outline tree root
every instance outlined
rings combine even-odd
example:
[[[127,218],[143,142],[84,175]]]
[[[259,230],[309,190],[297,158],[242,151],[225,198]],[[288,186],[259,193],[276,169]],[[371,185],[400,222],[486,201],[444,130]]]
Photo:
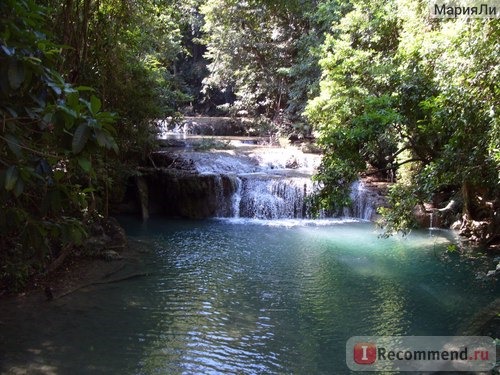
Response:
[[[62,265],[69,254],[70,254],[72,247],[70,244],[63,249],[61,253],[46,269],[46,273],[50,273],[56,270]]]

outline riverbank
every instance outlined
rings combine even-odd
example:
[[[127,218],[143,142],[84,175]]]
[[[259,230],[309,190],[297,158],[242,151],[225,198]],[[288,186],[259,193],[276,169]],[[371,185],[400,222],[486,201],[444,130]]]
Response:
[[[84,253],[73,253],[69,255],[52,271],[35,275],[19,293],[5,293],[0,296],[3,305],[31,305],[54,301],[79,290],[95,285],[116,282],[144,275],[142,268],[142,259],[144,254],[150,251],[147,244],[139,241],[132,241],[124,235],[119,240],[110,238],[109,246],[102,249],[96,248],[92,254]],[[97,243],[96,236],[88,238],[89,243]]]
[[[88,314],[98,311],[106,301],[95,297],[101,288],[115,288],[123,283],[149,276],[146,267],[148,255],[152,251],[147,242],[128,239],[128,243],[120,253],[120,259],[108,260],[96,258],[73,256],[68,257],[58,270],[44,277],[36,278],[21,294],[1,296],[0,309],[0,374],[41,374],[48,375],[64,373],[65,366],[79,361],[70,347],[77,347],[90,338],[85,336],[85,330],[80,330],[80,326],[86,326],[100,323],[89,321]],[[53,357],[70,350],[72,354],[68,356],[68,363],[61,363]],[[31,343],[23,350],[14,352],[11,348],[22,343]],[[70,340],[66,337],[76,331],[80,332]],[[108,325],[114,324],[115,320],[111,316]],[[91,372],[100,371],[94,367]],[[82,366],[86,361],[82,357]]]

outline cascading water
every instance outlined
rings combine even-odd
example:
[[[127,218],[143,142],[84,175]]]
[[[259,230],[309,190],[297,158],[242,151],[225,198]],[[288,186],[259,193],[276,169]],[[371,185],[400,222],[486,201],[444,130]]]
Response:
[[[359,218],[365,220],[370,220],[376,212],[376,204],[371,193],[367,188],[365,184],[361,181],[355,181],[351,187],[351,191],[350,196],[352,202],[351,206],[344,209],[343,215],[347,217]]]
[[[213,207],[207,210],[217,217],[267,219],[310,218],[310,199],[316,190],[311,178],[320,161],[320,155],[305,154],[297,150],[274,148],[253,148],[248,153],[244,150],[203,152],[183,151],[170,155],[173,161],[193,172],[193,176],[211,180],[204,189],[210,189],[207,194]],[[352,205],[344,209],[343,216],[370,220],[375,212],[376,202],[373,197],[374,193],[361,182],[355,182],[352,187],[351,197]],[[197,192],[197,197],[202,194]],[[183,194],[188,197],[193,195]]]
[[[218,190],[216,194],[218,204],[217,217],[223,217],[265,219],[281,219],[304,218],[310,217],[310,205],[309,200],[314,193],[314,186],[310,177],[291,177],[258,173],[227,176],[231,182],[231,193],[229,197],[223,190],[224,185],[220,176],[216,176],[216,182],[215,186]],[[372,218],[376,211],[376,203],[370,191],[360,180],[352,185],[351,195],[352,205],[343,209],[343,216],[368,220]]]
[[[218,206],[214,216],[221,217],[268,219],[297,218],[308,218],[308,198],[313,192],[313,184],[311,178],[314,168],[318,165],[319,155],[309,155],[282,149],[267,149],[263,151],[247,154],[224,152],[216,152],[210,153],[194,152],[184,153],[182,157],[188,158],[197,173],[206,176],[213,176],[214,180],[215,198]]]
[[[312,184],[309,178],[294,178],[244,178],[240,202],[240,212],[242,217],[262,219],[303,218],[307,217],[307,197],[312,191]]]
[[[242,182],[240,178],[236,176],[235,181],[235,190],[231,198],[231,216],[237,218],[241,217],[240,216],[240,206],[241,200]]]

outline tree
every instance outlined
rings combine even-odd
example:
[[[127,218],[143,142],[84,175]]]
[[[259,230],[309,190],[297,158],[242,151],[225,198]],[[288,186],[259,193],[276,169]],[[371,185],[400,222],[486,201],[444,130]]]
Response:
[[[175,63],[183,53],[181,27],[183,20],[183,2],[160,3],[144,0],[133,2],[110,0],[97,1],[89,0],[68,0],[61,2],[47,0],[53,22],[50,26],[58,42],[65,46],[60,66],[66,77],[72,83],[94,87],[103,99],[104,106],[120,114],[118,140],[122,153],[122,162],[145,159],[153,147],[156,130],[156,120],[177,115],[178,108],[191,99],[185,92],[184,84],[176,72]]]
[[[306,113],[318,130],[326,154],[317,178],[324,185],[319,202],[322,206],[337,207],[346,203],[349,184],[369,168],[381,171],[393,170],[398,178],[389,195],[390,208],[383,210],[389,231],[404,230],[415,225],[413,210],[416,205],[435,200],[438,193],[448,199],[455,197],[463,201],[463,210],[469,219],[485,219],[484,204],[498,195],[499,188],[498,171],[498,115],[495,110],[498,105],[498,81],[494,78],[498,71],[499,53],[495,46],[498,35],[498,24],[493,20],[430,20],[426,3],[419,1],[394,1],[386,2],[355,1],[353,11],[346,15],[325,42],[323,48],[321,93],[309,103]]]
[[[0,114],[2,118],[0,134],[0,283],[11,289],[19,289],[33,272],[42,270],[52,259],[80,244],[86,235],[84,221],[91,220],[101,207],[94,192],[100,187],[96,183],[96,170],[102,168],[107,150],[117,152],[118,148],[114,138],[116,134],[114,126],[115,116],[111,113],[103,111],[101,100],[92,94],[89,88],[72,86],[66,82],[55,68],[61,47],[51,42],[43,31],[45,9],[28,0],[8,0],[0,5],[1,14],[0,43]]]
[[[208,0],[200,9],[204,17],[203,30],[205,34],[203,39],[207,46],[206,58],[210,61],[208,68],[210,74],[204,81],[204,92],[208,95],[218,89],[234,93],[236,101],[227,103],[233,113],[245,114],[250,117],[260,117],[271,121],[285,129],[291,124],[285,113],[288,107],[293,76],[308,70],[311,65],[295,66],[300,43],[305,44],[305,39],[299,42],[303,34],[307,34],[309,26],[305,14],[310,8],[310,4],[297,1],[287,2],[282,4],[270,1],[261,1],[239,2],[231,0]],[[296,101],[304,99],[296,85],[294,109],[288,112],[299,113],[300,107]]]
[[[319,132],[319,144],[323,147],[324,158],[316,178],[324,186],[319,197],[319,205],[330,210],[338,210],[348,203],[350,186],[367,167],[367,162],[377,167],[385,167],[386,158],[397,152],[397,142],[395,132],[391,125],[399,120],[399,115],[394,108],[396,99],[394,94],[397,84],[395,55],[399,36],[399,28],[393,3],[383,1],[371,2],[359,1],[353,3],[354,9],[332,28],[332,34],[327,36],[322,49],[323,58],[320,62],[323,74],[320,84],[320,94],[310,101],[305,113]]]

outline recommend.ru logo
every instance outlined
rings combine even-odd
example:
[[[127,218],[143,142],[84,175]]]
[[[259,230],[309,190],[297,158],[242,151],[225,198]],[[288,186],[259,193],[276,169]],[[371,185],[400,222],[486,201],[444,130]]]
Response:
[[[346,363],[351,370],[358,371],[488,371],[494,367],[496,362],[496,347],[495,342],[491,337],[477,336],[357,336],[349,339],[346,344]]]

